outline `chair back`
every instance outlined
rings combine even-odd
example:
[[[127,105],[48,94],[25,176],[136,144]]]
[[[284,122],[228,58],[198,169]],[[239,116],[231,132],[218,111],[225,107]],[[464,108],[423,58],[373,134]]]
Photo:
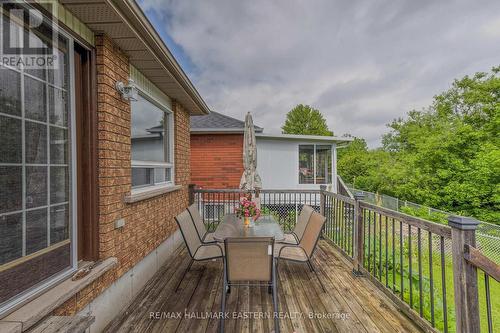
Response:
[[[297,220],[294,230],[295,235],[298,237],[299,243],[302,238],[305,230],[310,218],[312,213],[313,213],[314,209],[308,205],[303,205],[301,212]]]
[[[305,230],[302,238],[300,241],[299,246],[303,248],[308,257],[311,258],[320,236],[322,231],[323,226],[326,220],[326,218],[320,214],[314,211],[311,216]]]
[[[199,211],[196,206],[196,204],[193,204],[188,207],[188,211],[194,223],[196,229],[201,240],[203,238],[207,232],[207,230]]]
[[[192,258],[198,248],[202,243],[195,226],[187,209],[175,217],[175,219],[179,227],[184,240],[188,249],[189,253]]]
[[[224,242],[225,250],[225,261],[228,283],[242,281],[249,281],[272,282],[272,276],[273,255],[274,247],[274,238],[270,237],[254,237],[250,238],[226,238]]]

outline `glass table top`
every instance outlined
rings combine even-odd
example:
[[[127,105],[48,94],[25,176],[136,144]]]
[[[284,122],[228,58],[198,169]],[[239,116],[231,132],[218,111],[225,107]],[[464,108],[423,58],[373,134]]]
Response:
[[[228,214],[224,216],[223,220],[216,229],[214,235],[214,239],[222,242],[225,238],[234,237],[274,237],[276,241],[284,241],[285,236],[278,222],[270,215],[262,215],[257,221],[253,222],[253,226],[244,226],[243,219],[239,218],[234,214]]]

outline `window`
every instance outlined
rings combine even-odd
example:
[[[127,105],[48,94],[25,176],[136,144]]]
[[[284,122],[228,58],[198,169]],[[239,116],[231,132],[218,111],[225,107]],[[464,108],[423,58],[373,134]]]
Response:
[[[328,184],[332,182],[332,145],[317,145],[313,144],[311,145],[299,145],[299,184]]]
[[[173,184],[173,129],[172,112],[156,103],[142,94],[139,94],[137,101],[132,102],[132,127],[131,131],[132,153],[132,188],[138,188],[162,184]]]
[[[70,95],[72,91],[70,64],[73,47],[73,41],[58,30],[55,38],[51,23],[46,17],[39,27],[31,27],[26,16],[24,22],[9,15],[9,10],[25,10],[12,4],[13,9],[5,5],[0,10],[0,19],[3,33],[1,37],[6,39],[7,31],[13,40],[29,39],[31,45],[44,46],[57,55],[57,65],[53,67],[41,66],[35,68],[19,64],[13,68],[4,63],[0,64],[0,282],[0,314],[16,303],[33,295],[35,291],[72,272],[76,266],[74,244],[72,235],[73,225],[73,175],[72,154],[74,147],[71,137],[74,129]]]

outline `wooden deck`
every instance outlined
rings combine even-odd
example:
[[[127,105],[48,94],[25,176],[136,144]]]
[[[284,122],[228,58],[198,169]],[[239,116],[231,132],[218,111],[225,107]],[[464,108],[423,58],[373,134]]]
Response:
[[[381,291],[365,278],[355,278],[351,273],[351,265],[327,242],[321,240],[314,256],[313,261],[328,292],[323,292],[313,273],[308,270],[307,265],[281,261],[279,269],[279,309],[283,317],[280,321],[281,332],[420,332],[421,330],[396,307]],[[181,248],[176,256],[147,285],[130,306],[107,327],[106,332],[217,332],[219,321],[213,314],[218,313],[220,309],[222,282],[222,261],[200,262],[195,263],[176,293],[173,291],[189,261],[185,248]],[[227,301],[227,311],[230,317],[234,315],[236,319],[226,319],[226,332],[270,332],[274,329],[272,319],[261,318],[272,314],[272,298],[267,292],[267,288],[253,287],[232,288]],[[310,319],[309,315],[314,315],[318,318]]]

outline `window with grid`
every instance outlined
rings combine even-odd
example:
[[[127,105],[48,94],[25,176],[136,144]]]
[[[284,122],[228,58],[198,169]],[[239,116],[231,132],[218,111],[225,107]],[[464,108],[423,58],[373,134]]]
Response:
[[[44,46],[56,54],[58,63],[53,67],[42,67],[30,68],[20,63],[15,68],[0,64],[0,282],[0,311],[23,293],[73,267],[72,252],[71,219],[72,203],[71,142],[70,56],[72,52],[72,40],[57,32],[57,38],[53,38],[52,24],[45,17],[42,25],[33,28],[26,22],[9,14],[7,6],[1,6],[0,17],[2,29],[2,38],[6,38],[7,30],[12,40],[30,40],[31,45]]]
[[[153,101],[152,99],[141,93],[138,97],[137,101],[132,102],[131,106],[132,110],[131,130],[132,154],[132,188],[134,189],[163,184],[168,185],[173,185],[173,121],[172,112],[167,108]]]

